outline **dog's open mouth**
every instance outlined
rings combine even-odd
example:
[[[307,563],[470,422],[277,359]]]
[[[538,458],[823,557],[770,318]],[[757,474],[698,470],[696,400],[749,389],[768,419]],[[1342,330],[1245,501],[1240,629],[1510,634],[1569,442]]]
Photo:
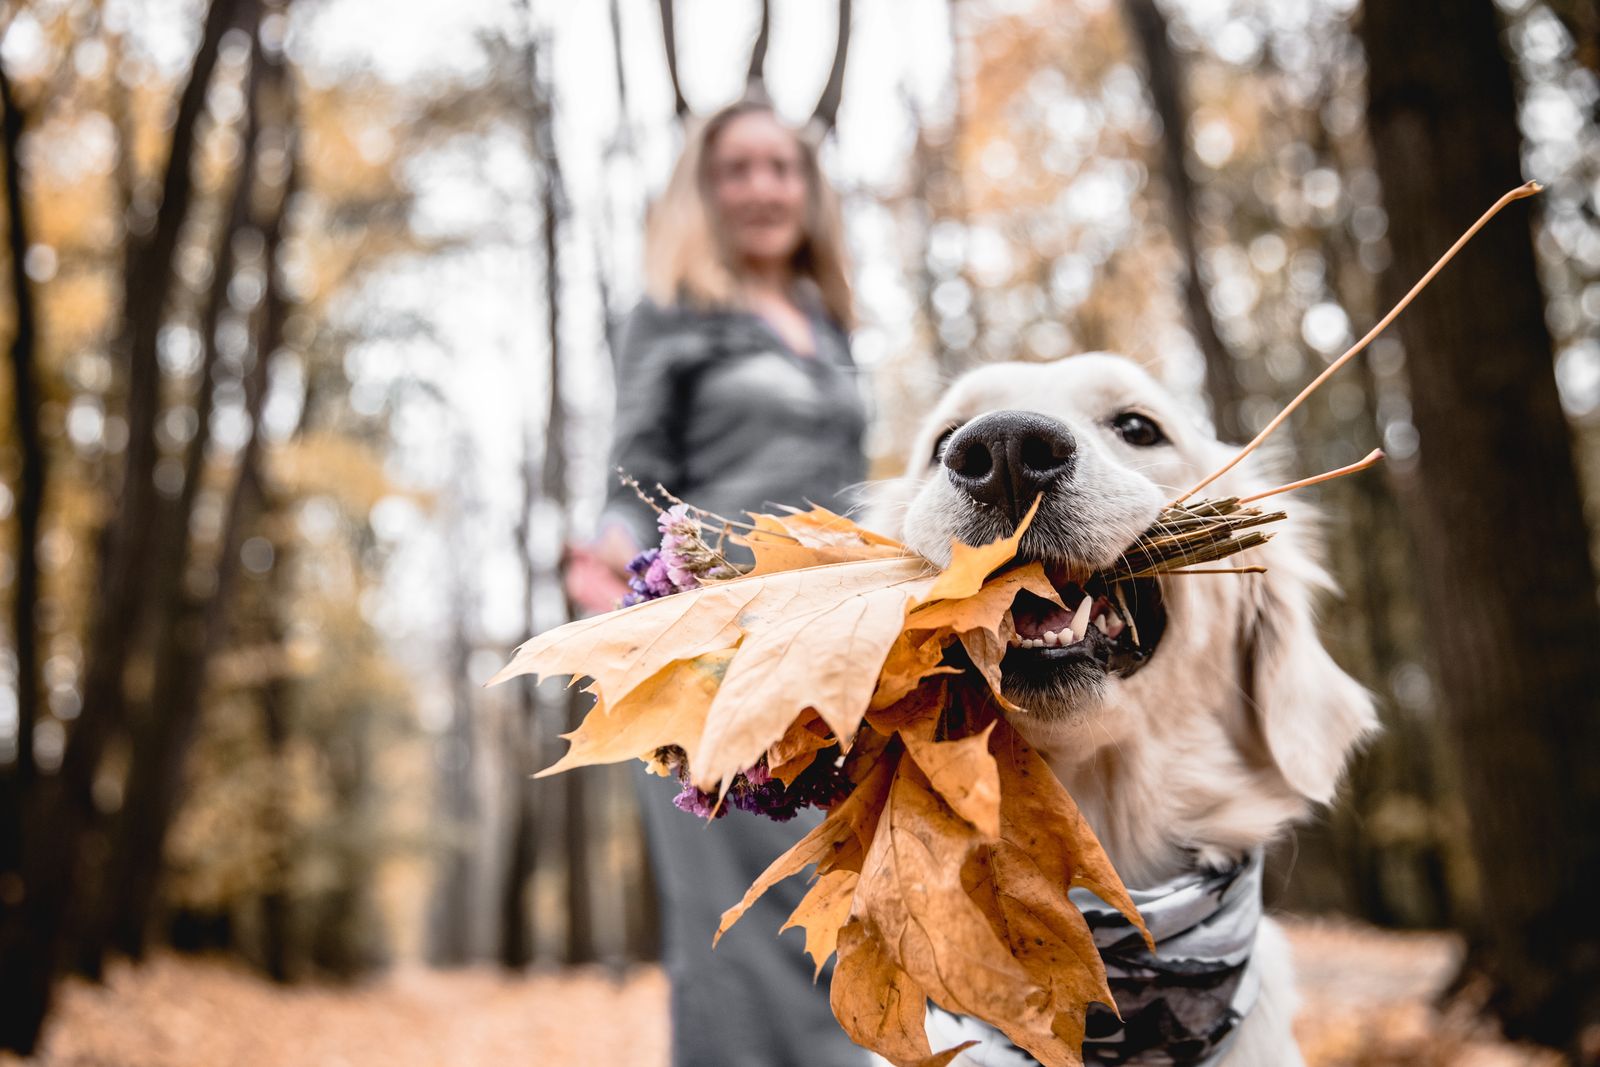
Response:
[[[1040,691],[1090,682],[1096,674],[1126,677],[1149,661],[1159,642],[1167,620],[1159,584],[1154,578],[1123,578],[1114,582],[1105,573],[1077,579],[1063,566],[1046,564],[1046,571],[1062,602],[1064,608],[1026,591],[1019,594],[1011,609],[1016,634],[1000,666],[1007,690]]]

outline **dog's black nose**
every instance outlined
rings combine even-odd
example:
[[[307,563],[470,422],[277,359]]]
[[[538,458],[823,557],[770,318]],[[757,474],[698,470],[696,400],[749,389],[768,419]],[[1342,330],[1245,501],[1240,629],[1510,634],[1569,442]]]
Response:
[[[968,422],[951,436],[942,459],[951,483],[980,503],[1005,508],[1014,520],[1020,520],[1038,495],[1069,474],[1077,448],[1069,428],[1057,420],[1035,413],[1010,410],[991,413]]]

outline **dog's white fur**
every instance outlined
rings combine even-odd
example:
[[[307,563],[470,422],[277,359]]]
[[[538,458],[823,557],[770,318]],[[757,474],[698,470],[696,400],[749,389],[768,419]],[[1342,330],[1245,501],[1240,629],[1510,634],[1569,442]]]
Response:
[[[1012,718],[1021,733],[1042,752],[1086,815],[1126,884],[1151,885],[1197,864],[1220,869],[1332,799],[1349,753],[1377,725],[1369,695],[1332,660],[1318,639],[1312,601],[1332,584],[1316,560],[1317,546],[1307,511],[1292,501],[1274,498],[1291,515],[1271,543],[1220,565],[1265,564],[1262,576],[1173,576],[1161,580],[1168,625],[1150,662],[1127,678],[1110,677],[1093,691]],[[878,487],[866,520],[939,562],[946,559],[952,539],[986,540],[1005,532],[985,528],[985,511],[952,484],[931,454],[942,431],[992,411],[1021,410],[1045,414],[1068,425],[1079,448],[1072,474],[1046,496],[1022,550],[1103,568],[1152,523],[1162,506],[1231,456],[1234,449],[1216,442],[1147,372],[1121,357],[1091,353],[1048,364],[1005,363],[977,369],[955,383],[922,426],[904,477]],[[1282,932],[1269,922],[1260,929],[1255,954],[1263,991],[1225,1062],[1231,1067],[1283,1067],[1301,1062],[1291,1032],[1294,1005],[1290,959]],[[1112,427],[1112,419],[1129,410],[1154,418],[1170,443],[1142,448],[1125,443]],[[1205,496],[1243,495],[1266,486],[1256,465],[1245,464],[1206,491]]]

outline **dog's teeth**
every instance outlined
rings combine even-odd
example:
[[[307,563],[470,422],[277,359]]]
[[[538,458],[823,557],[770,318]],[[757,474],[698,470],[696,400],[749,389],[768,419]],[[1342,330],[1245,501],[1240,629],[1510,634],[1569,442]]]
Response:
[[[1046,630],[1042,636],[1044,645],[1053,647],[1058,644],[1059,634],[1055,631]]]
[[[1106,631],[1108,636],[1114,638],[1120,636],[1126,625],[1119,616],[1112,615],[1106,623]]]
[[[1071,632],[1073,641],[1081,640],[1087,631],[1092,604],[1087,595],[1080,603],[1071,623]]]
[[[1026,648],[1036,649],[1044,647],[1044,642],[1040,639],[1028,639],[1025,644]]]
[[[1101,615],[1094,619],[1094,626],[1104,635],[1109,635],[1109,629],[1105,616]]]

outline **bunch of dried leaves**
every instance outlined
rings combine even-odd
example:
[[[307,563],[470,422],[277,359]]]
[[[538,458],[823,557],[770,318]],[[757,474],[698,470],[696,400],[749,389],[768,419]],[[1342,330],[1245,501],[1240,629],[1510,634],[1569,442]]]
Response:
[[[900,545],[822,509],[760,517],[738,538],[756,558],[751,572],[554,630],[527,643],[493,682],[521,674],[588,676],[598,703],[572,735],[570,751],[549,773],[583,765],[651,757],[661,747],[681,748],[695,784],[713,791],[760,762],[773,778],[790,784],[818,759],[840,758],[854,786],[800,843],[776,860],[721,923],[724,931],[770,886],[815,864],[816,880],[788,923],[802,928],[818,969],[837,952],[831,996],[838,1019],[855,1040],[901,1065],[945,1064],[958,1050],[932,1051],[922,1028],[926,1002],[989,1021],[1048,1065],[1076,1064],[1088,1003],[1113,1003],[1090,931],[1067,891],[1083,885],[1143,924],[1087,823],[1045,764],[1000,716],[999,662],[1007,647],[1011,603],[1021,590],[1054,601],[1057,593],[1038,562],[1008,568],[1026,525],[1007,539],[976,548],[960,545],[942,573]],[[952,666],[945,655],[958,647],[971,671]]]

